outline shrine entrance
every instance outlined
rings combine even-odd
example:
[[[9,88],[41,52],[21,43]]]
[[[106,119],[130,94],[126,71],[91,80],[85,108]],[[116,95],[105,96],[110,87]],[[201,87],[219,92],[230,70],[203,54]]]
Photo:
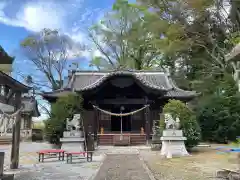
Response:
[[[114,132],[131,132],[131,115],[127,116],[111,116],[111,131]],[[130,109],[126,108],[122,106],[119,108],[120,107],[112,109],[113,111],[113,113],[118,113],[118,114],[130,112]]]
[[[134,106],[136,108],[132,109],[130,109],[134,107],[132,105],[128,104],[129,105],[123,104],[125,105],[112,105],[109,109],[110,111],[102,109],[97,106],[93,105],[94,108],[100,112],[101,116],[101,119],[105,116],[102,116],[103,115],[107,115],[105,120],[101,120],[100,124],[100,132],[98,135],[98,145],[134,145],[145,144],[146,142],[146,135],[144,130],[145,124],[146,124],[144,119],[141,119],[141,114],[151,105]],[[140,115],[140,121],[137,120],[139,119],[134,119],[135,115]],[[101,131],[103,129],[105,131]]]

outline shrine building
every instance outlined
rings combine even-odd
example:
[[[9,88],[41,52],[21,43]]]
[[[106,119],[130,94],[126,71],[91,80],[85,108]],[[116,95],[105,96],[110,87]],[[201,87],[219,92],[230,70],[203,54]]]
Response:
[[[127,137],[130,145],[144,144],[151,138],[152,132],[153,120],[160,120],[160,116],[163,106],[171,99],[175,99],[187,102],[193,99],[198,94],[194,91],[185,91],[176,86],[175,82],[166,74],[164,72],[156,71],[73,71],[69,76],[68,82],[64,88],[56,91],[43,93],[43,98],[52,103],[56,102],[57,98],[61,97],[73,92],[81,94],[84,100],[83,105],[84,108],[83,117],[85,127],[91,125],[93,129],[95,137],[97,137],[98,143],[101,145],[114,145],[119,136],[122,135]]]

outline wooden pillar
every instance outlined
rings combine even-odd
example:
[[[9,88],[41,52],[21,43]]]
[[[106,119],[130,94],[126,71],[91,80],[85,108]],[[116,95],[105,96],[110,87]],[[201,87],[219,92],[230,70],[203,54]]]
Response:
[[[21,112],[20,112],[16,115],[15,124],[13,125],[12,132],[12,140],[11,157],[11,163],[10,168],[13,169],[17,169],[19,165],[19,154],[20,140],[20,136],[21,118]],[[21,92],[16,92],[15,97],[15,112],[21,108]]]
[[[97,114],[95,113],[97,113],[95,108],[93,108],[94,114],[93,125],[93,129],[94,139],[96,139],[97,129]]]
[[[97,133],[98,135],[99,127],[98,114],[98,110],[94,108],[94,137],[95,139],[93,140],[98,140]]]
[[[150,127],[149,112],[149,107],[150,106],[146,107],[144,111],[145,115],[145,130],[146,134],[147,144],[149,143],[150,135]],[[145,101],[145,105],[148,105],[147,102],[148,104],[148,100],[146,96]]]

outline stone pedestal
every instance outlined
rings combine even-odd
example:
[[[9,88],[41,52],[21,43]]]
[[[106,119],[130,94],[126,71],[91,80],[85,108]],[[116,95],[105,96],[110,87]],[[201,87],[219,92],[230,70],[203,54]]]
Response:
[[[183,137],[183,133],[182,130],[172,130],[168,129],[163,131],[163,136],[161,137],[162,145],[161,151],[161,155],[165,156],[168,158],[172,158],[172,156],[188,156],[189,154],[186,149],[184,142],[186,139],[186,137]]]
[[[72,151],[77,152],[84,151],[84,146],[85,140],[82,136],[82,132],[80,131],[65,131],[63,135],[63,138],[60,139],[60,141],[62,144],[61,150],[62,149],[66,151]]]

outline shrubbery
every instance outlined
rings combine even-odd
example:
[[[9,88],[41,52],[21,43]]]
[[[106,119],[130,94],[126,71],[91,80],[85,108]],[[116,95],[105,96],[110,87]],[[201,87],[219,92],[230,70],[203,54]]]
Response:
[[[227,143],[228,141],[232,141],[236,140],[236,137],[240,135],[240,99],[238,95],[236,95],[232,97],[225,97],[214,95],[199,108],[197,112],[197,116],[200,126],[202,130],[202,137],[204,141],[209,141],[221,143]]]
[[[204,98],[198,106],[196,110],[197,118],[201,128],[202,132],[202,138],[204,141],[208,141],[220,143],[228,143],[228,141],[235,141],[236,137],[240,135],[240,97],[237,93],[237,88],[234,80],[230,77],[226,76],[216,87],[216,93]]]
[[[170,100],[169,103],[166,104],[163,109],[163,113],[170,113],[173,117],[174,119],[179,116],[181,128],[183,131],[184,136],[187,138],[186,143],[185,141],[186,146],[188,149],[193,147],[197,145],[199,143],[201,136],[201,131],[195,116],[194,112],[187,107],[184,103],[178,100]]]
[[[59,98],[56,103],[52,104],[51,115],[49,119],[45,121],[45,136],[48,141],[52,144],[58,144],[61,142],[59,141],[62,136],[65,129],[66,123],[66,118],[72,118],[74,114],[78,114],[82,112],[82,102],[83,100],[81,96],[79,95],[74,94],[70,94],[70,95]]]

